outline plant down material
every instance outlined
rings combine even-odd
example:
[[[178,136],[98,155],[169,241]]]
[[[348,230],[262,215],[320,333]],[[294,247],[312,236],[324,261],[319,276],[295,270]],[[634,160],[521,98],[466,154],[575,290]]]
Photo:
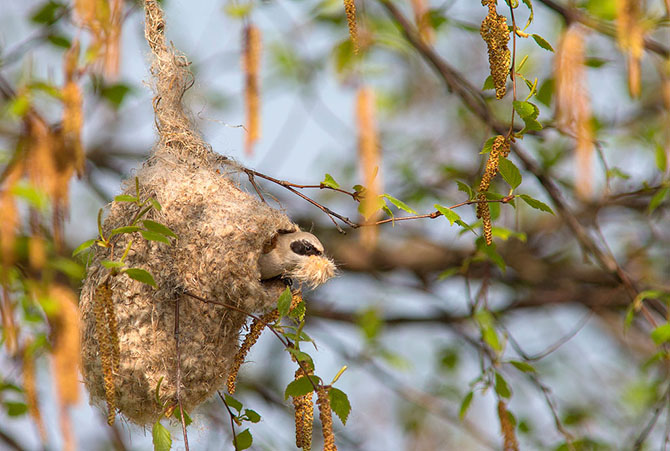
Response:
[[[93,403],[104,405],[110,399],[110,390],[106,390],[102,360],[115,357],[105,354],[111,347],[99,342],[96,334],[95,295],[101,284],[108,286],[117,323],[118,345],[118,365],[114,363],[112,416],[116,409],[134,423],[142,425],[155,421],[177,404],[177,358],[175,332],[175,310],[179,302],[179,338],[181,377],[181,405],[188,412],[207,399],[225,384],[239,346],[240,330],[247,320],[243,313],[187,296],[185,292],[210,300],[233,305],[247,312],[265,312],[273,308],[285,285],[280,280],[261,282],[258,260],[264,247],[278,231],[297,231],[298,227],[283,213],[268,206],[239,188],[234,179],[240,168],[230,160],[214,153],[190,121],[181,102],[184,93],[193,81],[186,58],[165,44],[163,16],[156,2],[148,1],[146,12],[146,36],[153,53],[154,108],[159,137],[150,157],[136,173],[141,198],[154,197],[163,208],[149,211],[146,218],[168,226],[177,236],[170,245],[144,239],[137,233],[120,234],[114,248],[123,249],[134,240],[124,263],[129,267],[144,269],[153,275],[157,288],[132,279],[125,274],[113,275],[101,264],[104,259],[113,259],[108,248],[98,248],[93,256],[81,295],[83,375]],[[131,202],[113,202],[102,228],[106,237],[115,228],[129,225],[140,207]],[[134,183],[125,183],[124,194],[135,194]],[[114,336],[103,340],[114,344]]]

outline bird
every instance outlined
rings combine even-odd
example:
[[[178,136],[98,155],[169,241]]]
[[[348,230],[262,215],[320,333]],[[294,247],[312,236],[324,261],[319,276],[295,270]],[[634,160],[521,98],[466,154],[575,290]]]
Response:
[[[335,275],[336,267],[332,260],[325,255],[324,247],[317,237],[308,232],[300,231],[291,232],[279,231],[263,250],[259,258],[260,279],[264,281],[278,277],[295,280],[300,283],[306,283],[312,286],[313,288],[323,283]]]

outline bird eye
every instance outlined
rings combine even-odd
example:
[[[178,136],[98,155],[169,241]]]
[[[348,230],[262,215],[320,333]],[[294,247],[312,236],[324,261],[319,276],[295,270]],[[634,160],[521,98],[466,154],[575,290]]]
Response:
[[[290,247],[293,252],[299,255],[309,256],[316,255],[321,255],[322,252],[315,248],[312,244],[307,241],[303,240],[298,240],[291,242]]]

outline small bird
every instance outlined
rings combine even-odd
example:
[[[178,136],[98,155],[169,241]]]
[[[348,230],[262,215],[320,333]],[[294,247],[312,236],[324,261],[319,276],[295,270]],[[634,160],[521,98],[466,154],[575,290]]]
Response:
[[[308,284],[315,287],[323,283],[335,275],[336,268],[332,260],[325,256],[323,245],[313,234],[301,231],[295,232],[288,232],[279,231],[265,249],[259,258],[259,264],[261,276],[261,280],[267,280],[279,276],[294,279],[299,282]]]

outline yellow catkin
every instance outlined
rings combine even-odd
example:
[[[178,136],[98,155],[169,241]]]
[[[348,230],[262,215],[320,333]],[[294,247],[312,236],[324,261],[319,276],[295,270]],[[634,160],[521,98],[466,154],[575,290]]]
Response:
[[[79,176],[83,175],[85,163],[85,157],[81,137],[81,132],[83,125],[83,116],[82,107],[83,103],[81,90],[76,81],[78,77],[78,66],[79,44],[76,40],[65,54],[64,60],[65,83],[61,91],[63,106],[62,124],[63,142],[66,151],[73,156],[73,165],[76,171]]]
[[[313,396],[313,391],[305,395],[293,397],[293,403],[295,411],[296,445],[296,447],[301,448],[305,451],[311,450],[313,427],[313,417],[314,413]],[[295,380],[299,379],[300,377],[313,374],[310,370],[307,375],[300,367],[295,374]]]
[[[279,317],[279,313],[276,309],[267,313],[260,318],[260,320],[254,319],[246,336],[244,341],[235,355],[233,364],[229,372],[227,383],[227,389],[230,394],[234,394],[236,389],[236,381],[239,370],[252,346],[256,343],[266,325],[276,321]]]
[[[96,336],[104,381],[105,397],[108,409],[108,416],[107,420],[110,425],[114,424],[116,409],[116,394],[114,376],[114,368],[118,366],[118,360],[115,363],[114,342],[118,341],[118,337],[112,339],[108,325],[108,313],[110,310],[109,304],[113,304],[112,291],[107,282],[101,284],[96,288],[94,296],[94,311],[96,327]]]
[[[11,266],[15,260],[15,244],[16,234],[20,219],[18,210],[12,190],[22,176],[23,169],[21,164],[16,164],[10,168],[7,174],[4,185],[0,191],[0,213],[2,216],[2,221],[0,221],[0,261],[5,268]],[[0,277],[3,277],[2,283],[5,283],[4,277],[8,271],[1,271]]]
[[[498,403],[497,410],[501,426],[501,431],[503,438],[503,451],[518,451],[519,447],[515,432],[514,424],[511,419],[505,403],[501,399]]]
[[[46,242],[44,238],[40,236],[31,236],[28,241],[28,261],[31,269],[36,271],[40,271],[44,266],[46,262]]]
[[[71,290],[63,286],[55,285],[49,289],[49,296],[58,302],[58,312],[50,316],[53,332],[53,344],[52,359],[54,376],[60,404],[60,422],[64,450],[72,450],[76,449],[75,437],[72,428],[68,407],[75,404],[79,401],[79,368],[80,344],[79,340],[80,332],[77,298]]]
[[[426,0],[411,0],[411,3],[417,27],[421,38],[425,43],[432,44],[435,38],[435,34],[430,22],[430,18]]]
[[[79,340],[79,318],[76,297],[70,289],[63,286],[56,285],[51,288],[49,293],[51,298],[57,301],[59,307],[58,312],[53,319],[53,366],[57,389],[61,403],[65,405],[73,405],[79,401],[79,382],[78,378],[80,349]]]
[[[47,438],[46,429],[40,412],[36,385],[35,360],[30,342],[25,345],[23,356],[23,386],[25,393],[25,398],[29,413],[36,425],[43,445],[47,443]]]
[[[482,22],[480,29],[480,33],[488,48],[489,63],[491,75],[495,89],[497,99],[501,99],[506,94],[506,82],[510,71],[511,57],[510,51],[507,45],[510,38],[506,18],[498,14],[496,8],[497,0],[482,0],[482,5],[488,6],[488,14]]]
[[[510,149],[510,142],[503,136],[498,134],[493,142],[486,165],[485,171],[480,182],[477,199],[480,201],[477,205],[476,209],[477,217],[481,219],[483,224],[483,229],[485,240],[488,246],[492,244],[492,227],[490,211],[488,203],[484,202],[487,198],[485,192],[489,189],[491,182],[498,172],[500,157],[505,158],[509,155]]]
[[[345,0],[343,1],[351,42],[352,42],[354,54],[358,54],[359,50],[358,33],[356,17],[356,11],[355,0]]]
[[[644,39],[644,28],[641,21],[641,4],[640,0],[617,0],[617,40],[620,47],[627,55],[628,77],[628,86],[631,97],[639,97],[640,93],[640,64],[643,51]]]
[[[379,173],[380,156],[374,106],[375,98],[373,90],[367,87],[361,87],[357,93],[356,110],[356,116],[359,136],[358,147],[359,165],[361,169],[365,186],[367,190],[361,202],[361,210],[366,223],[373,223],[378,216],[380,211],[379,196],[382,191]],[[377,227],[363,227],[361,234],[362,245],[369,249],[375,245],[377,237]]]
[[[317,392],[317,403],[319,407],[319,415],[322,425],[322,430],[324,442],[323,451],[336,451],[337,449],[334,439],[332,415],[328,390],[326,387],[320,386]]]
[[[584,61],[584,32],[579,25],[572,25],[565,32],[559,44],[556,54],[555,62],[556,103],[555,109],[556,121],[559,129],[574,136],[576,140],[576,191],[578,196],[583,199],[590,197],[592,190],[592,162],[594,150],[590,100],[587,88],[587,82]]]
[[[248,155],[253,154],[253,147],[255,143],[260,137],[261,133],[260,122],[260,102],[259,79],[261,48],[261,33],[259,29],[252,24],[248,24],[243,31],[243,68],[245,76],[246,133],[245,150]]]
[[[107,77],[113,79],[117,77],[119,72],[120,52],[120,41],[122,22],[123,4],[124,0],[109,0],[109,4],[110,12],[108,26],[106,30],[104,46],[105,50],[104,55],[104,71]]]

